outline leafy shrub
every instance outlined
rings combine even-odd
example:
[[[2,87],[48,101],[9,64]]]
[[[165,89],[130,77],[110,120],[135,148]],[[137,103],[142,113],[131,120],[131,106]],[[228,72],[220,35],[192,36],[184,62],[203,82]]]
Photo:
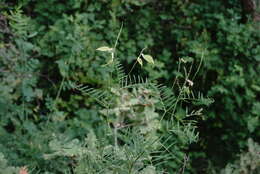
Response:
[[[248,152],[244,153],[243,152],[240,156],[240,159],[238,160],[233,164],[228,164],[225,169],[222,170],[222,173],[225,174],[238,174],[236,173],[250,174],[259,173],[260,167],[260,148],[258,144],[252,141],[254,140],[250,139],[248,141]]]
[[[11,29],[15,37],[11,37],[8,43],[13,46],[13,50],[7,49],[7,44],[3,43],[3,56],[9,55],[18,59],[12,65],[13,73],[3,73],[1,87],[9,86],[13,87],[1,94],[4,101],[15,92],[18,97],[9,99],[10,105],[6,112],[16,107],[15,112],[7,116],[1,113],[2,126],[1,137],[1,151],[8,156],[8,161],[11,165],[20,166],[26,165],[40,172],[51,173],[61,173],[74,171],[78,173],[114,172],[125,173],[155,173],[163,170],[174,171],[181,168],[184,155],[188,145],[197,140],[198,135],[195,131],[195,121],[187,119],[192,116],[201,115],[202,109],[191,111],[187,107],[186,112],[175,117],[177,107],[181,102],[189,103],[193,101],[199,106],[206,102],[202,95],[197,99],[191,89],[193,82],[189,80],[192,67],[191,65],[188,73],[185,67],[183,75],[179,70],[180,76],[176,81],[179,88],[176,94],[171,89],[143,79],[138,76],[125,75],[122,67],[114,57],[114,49],[108,49],[112,56],[109,64],[105,66],[99,65],[100,70],[107,73],[106,78],[102,77],[99,82],[100,87],[90,88],[74,84],[82,81],[81,76],[74,75],[74,68],[82,66],[75,61],[82,55],[77,52],[82,49],[81,44],[69,50],[66,45],[59,45],[65,56],[62,61],[56,61],[61,77],[59,87],[41,90],[42,80],[38,72],[40,65],[40,57],[35,58],[31,57],[35,54],[40,54],[42,48],[47,49],[41,41],[37,47],[28,41],[38,33],[31,32],[30,24],[31,19],[23,15],[21,10],[17,9],[8,16]],[[79,110],[75,112],[73,108],[68,105],[76,103],[65,100],[64,92],[77,90],[81,93],[71,97],[86,100],[86,107],[91,110]],[[149,63],[155,64],[153,59],[150,55],[140,54]],[[180,59],[179,66],[188,62],[192,62],[191,58]],[[13,86],[9,82],[10,78],[21,80]],[[73,40],[78,42],[82,41],[76,32]],[[3,65],[8,68],[8,61],[3,58]],[[88,114],[91,122],[87,122],[85,114]],[[20,79],[20,74],[29,75]],[[4,170],[9,170],[8,166],[4,165]],[[72,30],[73,32],[77,27],[76,23]],[[42,56],[51,56],[42,52]],[[94,86],[93,82],[84,82]],[[140,63],[140,55],[136,61]],[[171,165],[166,159],[171,160]],[[74,117],[74,113],[80,117]]]
[[[19,169],[16,169],[18,168],[8,166],[7,163],[6,159],[5,159],[3,154],[1,152],[0,157],[0,168],[1,172],[8,174],[14,174],[18,173]]]
[[[178,146],[173,146],[170,150],[182,154],[177,159],[183,159],[183,149],[189,152],[193,168],[190,173],[204,173],[210,160],[218,169],[224,166],[230,161],[235,160],[236,154],[246,148],[247,138],[259,139],[258,123],[259,119],[259,90],[260,82],[258,77],[259,71],[259,32],[251,22],[242,23],[241,7],[238,0],[218,1],[214,0],[178,1],[180,0],[164,1],[151,0],[139,1],[135,0],[129,1],[124,0],[80,1],[70,0],[65,2],[50,0],[44,2],[24,0],[19,2],[24,14],[14,9],[18,6],[18,1],[0,1],[0,30],[1,82],[0,86],[1,142],[19,142],[11,150],[2,145],[3,153],[10,157],[12,165],[25,165],[24,161],[33,158],[36,154],[40,154],[36,160],[30,160],[36,166],[50,172],[60,166],[65,166],[62,158],[46,162],[42,157],[45,153],[49,153],[49,142],[52,138],[52,132],[66,135],[72,139],[77,138],[81,141],[89,132],[94,131],[97,137],[103,137],[106,127],[103,123],[106,116],[100,112],[103,108],[91,97],[71,88],[70,81],[99,89],[109,91],[111,83],[117,83],[108,75],[114,70],[113,66],[101,66],[110,60],[106,53],[97,54],[95,49],[102,45],[112,46],[117,37],[117,33],[123,21],[123,27],[116,53],[123,65],[125,71],[129,72],[136,61],[136,57],[143,48],[148,47],[146,54],[151,54],[156,58],[154,66],[144,65],[142,69],[136,66],[131,73],[150,78],[152,82],[156,81],[171,86],[176,76],[181,79],[180,84],[185,78],[185,70],[178,71],[179,59],[188,56],[193,58],[195,64],[200,66],[203,71],[197,72],[196,68],[191,68],[191,74],[195,74],[190,80],[195,82],[193,86],[185,89],[185,95],[194,95],[188,90],[200,91],[206,96],[214,98],[216,102],[211,106],[203,120],[192,116],[186,119],[199,121],[198,129],[201,137],[200,142],[189,147],[181,145],[186,136],[168,141],[168,145],[178,142]],[[187,101],[182,101],[176,108],[175,117],[180,120],[185,118]],[[207,105],[212,102],[204,97],[200,101],[192,100],[193,104]],[[179,168],[179,164],[169,162],[165,168],[174,169]],[[26,157],[15,162],[19,153]],[[168,90],[178,96],[179,89]],[[187,108],[198,110],[200,106],[191,106]],[[121,92],[131,96],[133,91]],[[28,139],[34,142],[32,146],[28,146]],[[112,109],[120,107],[116,101]],[[126,117],[126,122],[133,122],[138,120],[130,120]],[[178,130],[176,125],[176,131],[183,131],[183,127]],[[157,130],[164,132],[164,122],[161,130]],[[48,129],[44,126],[48,121]],[[38,135],[46,137],[40,139]],[[166,120],[172,117],[166,116]]]

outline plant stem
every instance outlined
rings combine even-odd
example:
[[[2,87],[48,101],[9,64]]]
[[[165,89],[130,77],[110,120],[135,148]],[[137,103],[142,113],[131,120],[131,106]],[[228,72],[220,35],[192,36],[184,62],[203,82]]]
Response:
[[[144,47],[141,51],[134,64],[129,72],[127,76],[129,76],[132,71],[133,70],[135,66],[138,61],[137,62],[138,58],[140,58],[143,52],[147,47]]]
[[[199,65],[196,72],[195,73],[192,79],[192,82],[194,80],[201,67],[203,59],[204,59],[204,57],[205,49],[202,53]]]
[[[117,134],[117,127],[115,127],[114,130],[114,142],[116,150],[118,149],[118,145]]]

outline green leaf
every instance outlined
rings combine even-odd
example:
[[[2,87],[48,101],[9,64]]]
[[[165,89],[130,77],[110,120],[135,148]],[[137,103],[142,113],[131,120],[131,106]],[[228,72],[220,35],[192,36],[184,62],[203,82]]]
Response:
[[[143,66],[143,62],[141,58],[139,57],[138,56],[137,60],[140,65]]]
[[[113,63],[113,59],[110,59],[106,64],[102,65],[102,67],[107,66]]]
[[[184,63],[188,63],[193,62],[193,58],[191,57],[186,56],[186,57],[181,58],[180,61]]]
[[[37,35],[38,33],[39,32],[34,32],[32,33],[26,37],[31,38]]]
[[[149,166],[147,167],[141,171],[141,174],[156,174],[156,168],[153,166]]]
[[[113,50],[114,49],[106,46],[102,46],[104,47],[100,47],[96,49],[97,51],[108,52],[112,52]]]
[[[152,57],[153,56],[147,55],[142,54],[143,58],[149,63],[155,64],[154,63],[154,61]]]

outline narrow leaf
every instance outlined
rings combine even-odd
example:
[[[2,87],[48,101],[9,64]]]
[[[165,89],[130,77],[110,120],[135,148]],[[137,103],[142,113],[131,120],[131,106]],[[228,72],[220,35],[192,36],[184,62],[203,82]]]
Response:
[[[188,56],[181,58],[180,61],[184,63],[186,63],[193,62],[193,58],[191,57],[186,57]]]
[[[153,56],[147,55],[142,54],[143,58],[149,63],[155,64],[154,63],[154,61],[152,57]]]
[[[143,66],[143,63],[141,58],[139,57],[138,56],[137,60],[140,65]]]
[[[106,64],[102,65],[103,67],[106,66],[107,66],[113,63],[113,59],[110,59]]]
[[[96,50],[104,52],[112,52],[113,50],[114,49],[106,46],[102,46],[104,47],[100,47],[96,49]]]
[[[185,80],[188,82],[189,86],[193,86],[194,84],[195,83],[188,79]]]

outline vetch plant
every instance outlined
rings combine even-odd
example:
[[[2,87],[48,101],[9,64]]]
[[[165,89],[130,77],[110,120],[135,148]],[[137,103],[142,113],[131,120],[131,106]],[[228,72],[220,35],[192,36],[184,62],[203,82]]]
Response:
[[[175,149],[182,150],[177,146],[186,146],[191,143],[197,141],[198,137],[196,130],[196,122],[193,120],[189,120],[190,117],[203,115],[201,107],[196,110],[189,111],[189,105],[186,106],[186,113],[179,115],[176,105],[187,103],[193,103],[197,106],[208,105],[213,102],[211,99],[205,99],[199,92],[198,97],[192,92],[193,80],[192,82],[191,70],[193,66],[193,58],[182,58],[179,62],[179,73],[183,62],[186,66],[191,63],[189,69],[183,67],[184,75],[176,78],[171,89],[167,87],[150,81],[139,76],[130,75],[137,62],[143,67],[143,59],[149,63],[154,65],[154,59],[149,55],[143,53],[146,48],[142,49],[133,66],[126,76],[121,65],[115,55],[115,51],[119,36],[116,41],[114,48],[103,46],[96,49],[98,51],[110,53],[111,59],[104,66],[110,66],[114,69],[110,73],[110,79],[113,79],[113,83],[109,83],[109,86],[100,89],[76,84],[70,81],[71,87],[78,90],[96,100],[104,109],[100,110],[108,127],[105,129],[108,134],[107,140],[96,138],[96,142],[104,141],[108,143],[102,145],[101,149],[92,151],[86,145],[86,152],[89,151],[93,152],[92,157],[86,157],[86,161],[81,161],[79,165],[81,167],[76,167],[76,171],[85,170],[91,173],[131,173],[135,173],[149,171],[153,173],[163,172],[163,166],[167,164],[169,159],[179,163],[179,170],[182,164],[178,158],[172,150]],[[106,149],[112,149],[109,155],[100,153]],[[173,92],[176,84],[180,92],[177,95]],[[149,148],[140,144],[142,141],[149,144]],[[184,172],[187,161],[185,161],[185,166],[183,170]],[[96,159],[94,162],[91,158]],[[122,26],[118,35],[122,30]],[[138,149],[138,153],[134,152]]]

